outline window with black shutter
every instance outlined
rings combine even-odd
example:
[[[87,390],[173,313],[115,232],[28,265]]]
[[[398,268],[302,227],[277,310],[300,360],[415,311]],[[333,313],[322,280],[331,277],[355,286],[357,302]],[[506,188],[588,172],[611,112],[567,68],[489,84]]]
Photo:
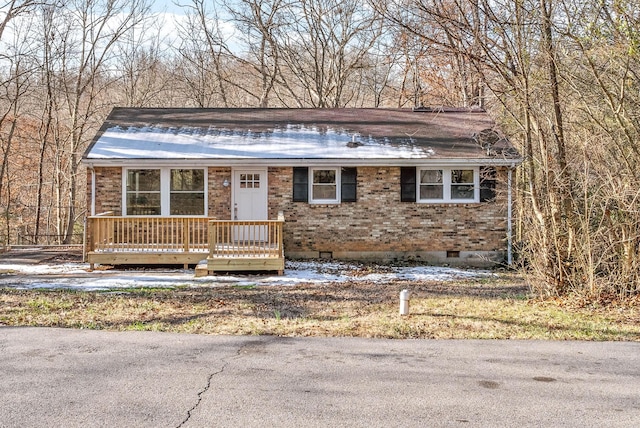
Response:
[[[309,181],[309,173],[307,167],[293,167],[293,202],[308,202]]]
[[[416,167],[401,167],[401,202],[416,202]]]
[[[341,202],[356,202],[357,198],[357,168],[353,167],[343,167],[341,170]]]
[[[495,167],[480,167],[480,202],[491,202],[495,200],[496,194],[495,188],[496,186],[496,177],[497,175]]]

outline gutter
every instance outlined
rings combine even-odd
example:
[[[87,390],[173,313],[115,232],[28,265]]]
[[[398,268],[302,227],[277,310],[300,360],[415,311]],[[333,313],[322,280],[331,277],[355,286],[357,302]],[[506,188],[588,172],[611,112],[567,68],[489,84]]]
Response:
[[[325,158],[293,158],[289,159],[277,158],[265,158],[261,159],[251,158],[194,158],[166,159],[138,158],[98,159],[82,159],[91,167],[106,167],[110,166],[127,167],[138,167],[142,166],[151,167],[182,167],[186,166],[191,167],[198,166],[202,167],[217,166],[268,167],[324,166],[359,166],[363,167],[374,166],[386,167],[395,166],[431,166],[435,167],[462,166],[478,167],[483,166],[499,166],[512,167],[522,162],[521,158],[510,159],[472,158],[474,159],[448,158],[433,159],[429,158],[407,158],[403,159],[393,158],[374,158],[370,159],[356,158],[339,158],[335,159]]]

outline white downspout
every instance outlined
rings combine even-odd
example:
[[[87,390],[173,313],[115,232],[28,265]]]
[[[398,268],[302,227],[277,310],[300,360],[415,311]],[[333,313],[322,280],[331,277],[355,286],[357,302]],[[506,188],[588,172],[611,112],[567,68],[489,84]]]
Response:
[[[96,189],[95,180],[95,170],[92,164],[88,166],[91,172],[91,190],[90,213],[91,216],[95,216],[95,193]],[[83,251],[82,249],[83,257],[83,262],[87,262],[87,217],[85,214],[84,218],[83,237]],[[93,269],[93,265],[91,265],[91,269]]]
[[[513,164],[508,170],[508,202],[507,235],[508,242],[507,251],[507,262],[510,267],[513,262],[512,239],[512,174],[513,168]]]
[[[96,194],[95,196],[96,188],[96,179],[95,170],[93,166],[90,166],[91,174],[91,205],[90,212],[91,216],[95,216],[95,210]]]

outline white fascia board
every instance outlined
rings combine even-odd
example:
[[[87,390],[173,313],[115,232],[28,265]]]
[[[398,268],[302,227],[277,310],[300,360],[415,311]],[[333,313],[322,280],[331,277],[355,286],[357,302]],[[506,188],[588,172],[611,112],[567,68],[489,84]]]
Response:
[[[85,159],[81,161],[88,167],[165,167],[169,166],[188,167],[231,166],[254,167],[286,167],[309,166],[372,166],[420,166],[424,165],[431,166],[507,166],[514,167],[523,162],[521,158],[510,159],[506,158],[498,159],[493,158],[463,159],[458,158],[448,159],[358,159],[354,158],[344,159],[321,159],[317,158],[299,159],[177,159]]]

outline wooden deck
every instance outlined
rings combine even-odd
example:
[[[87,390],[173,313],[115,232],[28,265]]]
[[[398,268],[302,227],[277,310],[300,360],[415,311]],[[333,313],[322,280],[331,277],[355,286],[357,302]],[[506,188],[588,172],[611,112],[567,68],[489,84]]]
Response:
[[[284,219],[268,221],[222,221],[199,217],[160,217],[156,216],[140,217],[129,217],[101,215],[87,218],[87,259],[92,269],[97,264],[119,265],[124,264],[138,265],[159,264],[171,264],[196,265],[206,259],[206,273],[213,273],[217,271],[276,271],[281,275],[284,270],[284,256],[282,235]]]
[[[207,261],[208,270],[212,272],[219,271],[242,271],[246,270],[257,271],[277,271],[281,275],[284,270],[283,229],[283,219],[269,221],[221,221],[213,220],[209,222],[209,233],[210,251]]]

